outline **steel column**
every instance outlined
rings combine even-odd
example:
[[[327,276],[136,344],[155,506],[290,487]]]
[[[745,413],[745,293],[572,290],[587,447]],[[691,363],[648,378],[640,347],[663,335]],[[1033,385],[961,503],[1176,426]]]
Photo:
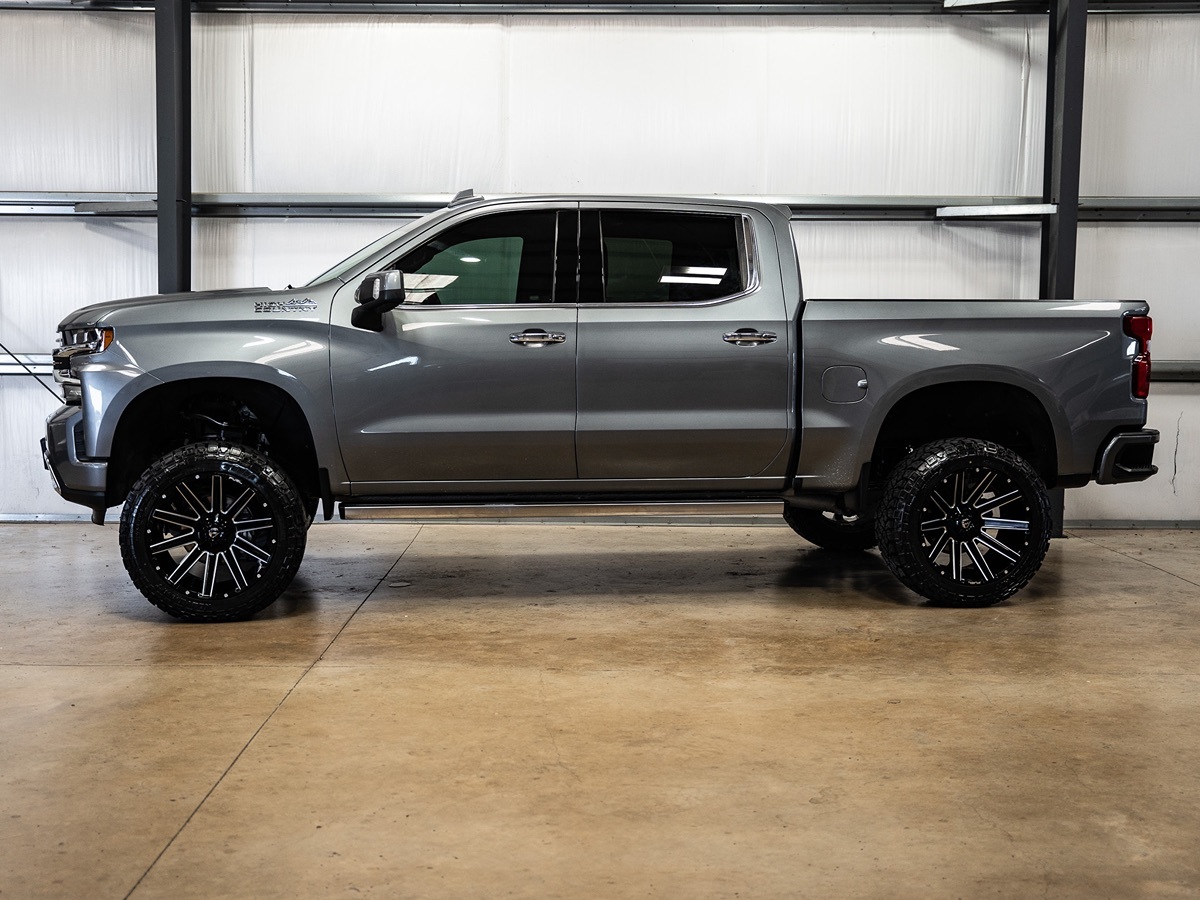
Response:
[[[1047,216],[1042,229],[1040,299],[1069,299],[1074,297],[1077,236],[1087,17],[1087,0],[1050,0],[1046,140],[1043,202],[1056,205],[1056,212]]]
[[[191,290],[191,103],[190,0],[155,0],[157,155],[158,287],[161,294]]]
[[[1049,0],[1047,110],[1043,202],[1054,205],[1056,211],[1045,218],[1041,232],[1041,258],[1039,295],[1041,299],[1070,299],[1074,297],[1079,209],[1080,170],[1087,20],[1087,0]],[[1052,537],[1064,537],[1065,497],[1062,488],[1051,491]]]

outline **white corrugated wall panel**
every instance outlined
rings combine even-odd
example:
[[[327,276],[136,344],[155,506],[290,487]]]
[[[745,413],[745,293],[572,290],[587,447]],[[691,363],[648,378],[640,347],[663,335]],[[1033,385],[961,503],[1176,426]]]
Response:
[[[1095,196],[1200,196],[1200,21],[1200,16],[1093,16],[1089,23],[1081,178],[1081,193]],[[1200,318],[1196,312],[1196,287],[1200,282],[1200,228],[1193,224],[1124,224],[1081,225],[1077,274],[1077,296],[1091,298],[1129,297],[1149,300],[1156,325],[1151,350],[1155,359],[1200,360]],[[1155,457],[1161,473],[1145,483],[1131,486],[1094,486],[1067,493],[1067,520],[1128,522],[1141,521],[1196,522],[1200,517],[1200,479],[1196,477],[1200,439],[1200,385],[1154,383],[1151,392],[1148,423],[1163,434]]]
[[[155,112],[153,15],[141,14],[18,11],[0,14],[0,191],[153,191],[155,174]]]
[[[470,183],[504,186],[507,81],[505,27],[499,19],[437,20],[382,17],[343,19],[332,29],[324,17],[259,16],[245,22],[252,32],[253,67],[249,118],[253,126],[253,190],[284,191],[426,192],[447,190]]]
[[[106,300],[152,293],[156,290],[156,243],[153,219],[88,219],[0,216],[0,340],[15,353],[49,353],[54,347],[56,323],[74,308]],[[0,481],[0,514],[81,514],[81,508],[58,499],[42,466],[38,441],[45,435],[44,420],[59,404],[30,377],[0,377],[0,459],[4,460]]]
[[[193,225],[195,251],[193,285],[198,290],[258,286],[281,289],[289,285],[303,285],[377,238],[404,225],[409,220],[393,218],[369,219],[247,219],[213,218],[196,220]]]
[[[1077,285],[1078,298],[1128,298],[1149,300],[1154,321],[1152,355],[1155,360],[1200,360],[1200,320],[1196,308],[1200,271],[1200,228],[1190,224],[1145,223],[1087,224],[1080,227]],[[1094,486],[1067,493],[1066,519],[1080,521],[1136,521],[1157,520],[1179,522],[1200,520],[1200,480],[1197,476],[1200,448],[1200,391],[1196,384],[1153,383],[1149,406],[1149,425],[1161,431],[1162,438],[1155,455],[1161,473],[1143,484],[1131,486]]]
[[[1017,223],[982,229],[971,225],[930,222],[868,222],[794,221],[792,228],[800,258],[805,296],[811,298],[842,299],[902,299],[906,297],[929,297],[941,299],[1031,299],[1037,297],[1039,245],[1037,225]]]
[[[835,193],[1038,193],[1046,38],[1040,17],[872,19],[372,18],[209,15],[195,20],[196,186],[198,190],[446,190],[469,181],[491,190],[553,189]],[[108,13],[24,12],[6,15],[0,34],[0,187],[10,190],[154,190],[152,16]],[[1090,25],[1084,147],[1084,194],[1195,194],[1200,173],[1200,23],[1195,16],[1094,16]]]
[[[1152,386],[1148,425],[1161,431],[1161,439],[1155,451],[1155,462],[1160,472],[1145,482],[1127,485],[1090,485],[1082,489],[1066,491],[1065,519],[1069,523],[1112,523],[1118,527],[1134,523],[1156,522],[1197,524],[1200,520],[1200,480],[1196,474],[1200,467],[1200,398],[1193,384],[1158,383]]]
[[[908,19],[744,18],[707,20],[633,19],[538,21],[514,25],[512,32],[510,153],[513,190],[554,188],[639,192],[799,194],[1021,194],[1029,190],[1041,171],[1040,125],[1044,96],[1028,87],[1045,64],[1044,35],[1024,19],[982,19],[958,22],[929,17]]]
[[[250,119],[250,92],[254,60],[251,41],[252,32],[238,16],[194,15],[192,32],[193,186],[196,191],[239,193],[253,191],[251,139],[254,130]]]
[[[1089,21],[1081,170],[1081,194],[1085,196],[1200,196],[1200,45],[1200,16],[1100,16],[1093,16]]]
[[[1193,224],[1155,223],[1084,223],[1079,230],[1076,296],[1082,299],[1138,299],[1150,302],[1155,325],[1152,346],[1153,357],[1162,360],[1200,360],[1200,317],[1197,306],[1200,283],[1200,228]]]
[[[520,17],[478,18],[342,17],[264,16],[197,18],[197,144],[214,157],[196,162],[197,191],[447,192],[469,185],[490,192],[570,191],[685,193],[969,194],[996,195],[1040,193],[1046,32],[1039,17],[900,18]]]
[[[107,300],[156,292],[156,243],[154,219],[81,219],[62,217],[0,217],[0,325],[4,343],[16,352],[49,352],[56,337],[55,326],[65,314],[78,307]]]
[[[38,441],[45,435],[44,421],[61,404],[29,377],[0,377],[0,451],[3,461],[3,482],[0,486],[0,516],[30,516],[43,515],[79,518],[89,515],[83,507],[65,502],[54,492],[49,473],[44,469]]]

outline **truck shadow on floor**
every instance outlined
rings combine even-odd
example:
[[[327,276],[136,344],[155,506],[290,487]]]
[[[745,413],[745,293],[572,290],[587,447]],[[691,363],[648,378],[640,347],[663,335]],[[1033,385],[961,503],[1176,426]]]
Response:
[[[898,583],[876,552],[837,553],[815,548],[688,548],[678,549],[615,550],[503,553],[465,557],[421,555],[402,558],[371,594],[368,604],[401,604],[407,607],[531,604],[563,606],[604,602],[668,605],[718,603],[748,595],[761,595],[764,600],[806,606],[844,607],[864,604],[908,607],[924,605],[925,600]]]
[[[906,606],[936,606],[901,584],[889,570],[877,551],[863,552],[833,552],[821,549],[801,550],[802,558],[781,575],[778,582],[781,587],[804,588],[834,593],[855,591],[865,598]],[[1007,606],[1058,598],[1063,588],[1062,570],[1057,565],[1045,565],[1025,588],[996,606]],[[802,600],[807,605],[812,605],[813,594],[806,593]]]
[[[795,597],[795,602],[810,605],[816,592],[844,599],[845,592],[852,592],[863,598],[906,606],[921,606],[925,600],[907,589],[896,580],[877,552],[835,552],[822,549],[801,549],[794,563],[780,574],[776,583],[783,588],[803,589],[804,593]]]
[[[285,619],[316,615],[336,605],[353,605],[364,599],[368,607],[444,608],[499,607],[516,605],[568,607],[608,603],[667,606],[719,604],[757,594],[765,601],[800,608],[850,609],[859,608],[915,608],[933,605],[901,584],[889,570],[877,551],[837,552],[803,546],[792,550],[664,550],[537,553],[510,553],[450,559],[442,557],[402,558],[373,588],[359,581],[358,590],[335,584],[318,567],[303,569],[277,602],[254,618]],[[1026,588],[999,606],[1023,605],[1055,599],[1061,594],[1063,578],[1059,566],[1047,564]]]

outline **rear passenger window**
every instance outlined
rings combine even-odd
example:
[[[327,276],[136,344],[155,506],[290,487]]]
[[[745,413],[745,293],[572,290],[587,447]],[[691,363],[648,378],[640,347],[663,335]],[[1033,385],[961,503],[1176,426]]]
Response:
[[[739,216],[629,211],[600,212],[600,235],[605,303],[664,303],[712,301],[741,292],[746,286],[741,220]]]

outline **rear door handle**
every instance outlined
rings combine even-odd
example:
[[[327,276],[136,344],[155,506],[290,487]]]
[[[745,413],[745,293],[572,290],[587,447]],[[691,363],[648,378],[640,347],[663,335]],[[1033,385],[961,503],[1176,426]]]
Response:
[[[522,332],[509,334],[509,341],[515,344],[538,347],[550,344],[560,344],[566,341],[566,334],[559,332],[548,332],[542,329],[527,329]]]
[[[772,332],[760,332],[752,328],[743,328],[723,335],[723,340],[736,346],[751,346],[776,342],[778,338],[777,334]]]

